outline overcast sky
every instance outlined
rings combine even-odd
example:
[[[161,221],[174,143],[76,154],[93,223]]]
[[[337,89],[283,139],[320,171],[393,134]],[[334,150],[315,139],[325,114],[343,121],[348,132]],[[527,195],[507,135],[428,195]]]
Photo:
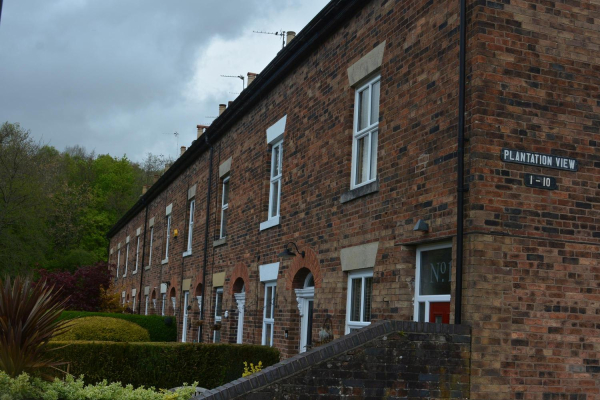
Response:
[[[327,4],[328,0],[184,0],[177,1],[151,0],[4,0],[0,30],[0,122],[18,122],[36,138],[59,149],[78,144],[99,154],[126,155],[132,160],[141,161],[147,152],[176,156],[178,152],[175,132],[179,133],[178,144],[188,146],[196,138],[196,124],[211,124],[210,116],[218,116],[218,104],[233,100],[242,89],[242,80],[234,78],[220,78],[221,74],[246,76],[247,72],[259,73],[276,55],[281,48],[280,36],[254,34],[253,30],[275,31],[290,30],[298,32]]]

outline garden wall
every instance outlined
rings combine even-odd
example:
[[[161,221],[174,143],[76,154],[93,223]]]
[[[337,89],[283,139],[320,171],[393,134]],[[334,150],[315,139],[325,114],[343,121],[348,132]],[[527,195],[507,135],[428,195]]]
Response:
[[[393,321],[383,321],[304,353],[293,357],[246,378],[242,378],[196,397],[196,399],[270,399],[274,398],[301,399],[350,397],[355,398],[388,398],[461,399],[469,398],[470,372],[470,349],[471,343],[470,328],[466,326]]]

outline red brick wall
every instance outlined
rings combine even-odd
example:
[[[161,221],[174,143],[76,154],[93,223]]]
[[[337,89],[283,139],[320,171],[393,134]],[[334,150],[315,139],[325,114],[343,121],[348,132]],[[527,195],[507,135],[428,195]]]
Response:
[[[416,245],[436,241],[454,241],[456,230],[456,178],[458,86],[458,1],[422,0],[403,2],[380,0],[369,2],[307,57],[215,143],[209,218],[206,279],[202,282],[209,164],[208,152],[148,205],[148,218],[156,217],[152,266],[144,272],[143,285],[155,288],[160,305],[160,282],[170,281],[177,293],[177,316],[181,315],[183,289],[194,295],[198,283],[205,284],[203,341],[211,341],[215,295],[212,274],[225,271],[224,310],[230,310],[221,327],[222,341],[236,341],[237,309],[231,288],[238,277],[244,279],[246,295],[244,342],[261,343],[264,285],[259,282],[259,265],[279,262],[274,343],[286,357],[298,353],[300,320],[293,281],[307,267],[316,277],[313,338],[325,326],[331,324],[334,338],[344,334],[348,275],[341,270],[340,249],[379,241],[374,273],[373,319],[412,320]],[[473,326],[472,399],[525,399],[600,398],[598,343],[599,316],[598,221],[599,155],[597,151],[600,71],[597,47],[600,35],[593,25],[599,8],[589,2],[557,3],[507,0],[501,3],[469,2],[467,85],[467,173],[464,321]],[[382,68],[378,158],[379,191],[342,204],[339,197],[350,189],[354,89],[348,85],[347,68],[385,40]],[[284,135],[281,225],[260,232],[259,224],[267,219],[270,153],[266,141],[266,130],[286,114],[288,119]],[[581,167],[577,173],[502,163],[499,150],[505,147],[578,158]],[[219,234],[221,183],[217,167],[231,156],[228,238],[225,245],[212,247]],[[197,183],[193,255],[181,258],[186,245],[187,189]],[[173,202],[173,228],[179,230],[179,239],[172,239],[168,264],[160,265],[164,254],[165,206]],[[559,188],[555,192],[524,187],[524,172],[556,176]],[[291,240],[307,253],[306,258],[280,259],[278,255]],[[142,212],[110,241],[115,246],[144,222]],[[139,287],[140,273],[117,280],[117,289]],[[430,224],[428,234],[411,230],[419,218]],[[199,321],[198,303],[193,304],[190,319]],[[197,339],[197,326],[188,330],[188,340]],[[192,288],[181,288],[184,279],[191,279]]]

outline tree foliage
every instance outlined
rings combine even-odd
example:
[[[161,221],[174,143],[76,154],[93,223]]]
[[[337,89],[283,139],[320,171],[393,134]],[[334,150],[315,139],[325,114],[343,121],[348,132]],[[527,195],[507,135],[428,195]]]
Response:
[[[108,242],[105,236],[110,227],[139,199],[143,185],[152,184],[154,175],[162,173],[166,164],[173,161],[163,156],[149,154],[142,163],[134,163],[125,156],[97,155],[80,146],[74,145],[61,152],[51,146],[43,145],[34,141],[29,132],[19,125],[6,122],[0,126],[0,273],[7,273],[12,276],[31,273],[40,268],[74,271],[80,266],[106,260]]]

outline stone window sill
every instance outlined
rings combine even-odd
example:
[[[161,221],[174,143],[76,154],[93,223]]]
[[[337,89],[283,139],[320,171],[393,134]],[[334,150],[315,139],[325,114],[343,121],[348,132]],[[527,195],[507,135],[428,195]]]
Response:
[[[271,228],[280,224],[280,217],[278,216],[276,217],[274,217],[260,224],[260,231],[262,231]]]
[[[227,237],[223,238],[213,241],[213,247],[215,248],[227,244]]]
[[[192,251],[190,250],[191,251],[187,251],[182,254],[182,258],[183,256],[184,258],[192,255]]]
[[[370,183],[348,191],[342,194],[339,201],[343,204],[351,201],[379,191],[379,181],[377,180]]]
[[[169,260],[167,257],[165,260],[164,258],[161,262],[162,265],[167,264]]]

